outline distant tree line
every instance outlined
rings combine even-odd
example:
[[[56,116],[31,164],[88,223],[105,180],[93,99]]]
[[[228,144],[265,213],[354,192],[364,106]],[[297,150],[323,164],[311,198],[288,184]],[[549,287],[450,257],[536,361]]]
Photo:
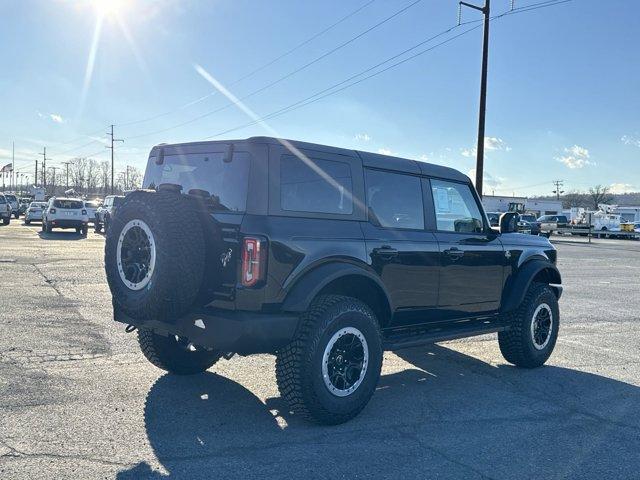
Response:
[[[90,197],[94,196],[101,197],[111,193],[111,166],[110,161],[100,161],[81,157],[71,160],[68,166],[68,176],[66,166],[46,169],[46,185],[47,195],[62,195],[66,189],[74,189],[77,193]],[[141,187],[143,175],[137,167],[127,166],[125,171],[116,171],[114,178],[114,190],[117,195],[126,191]],[[42,185],[42,178],[40,173],[37,184]]]
[[[632,205],[640,205],[640,192],[627,193],[621,194],[612,194],[609,187],[601,185],[597,185],[591,188],[586,192],[572,191],[560,196],[564,208],[580,207],[588,209],[596,210],[599,204]],[[547,196],[535,197],[540,199],[555,200],[556,196],[551,195]]]

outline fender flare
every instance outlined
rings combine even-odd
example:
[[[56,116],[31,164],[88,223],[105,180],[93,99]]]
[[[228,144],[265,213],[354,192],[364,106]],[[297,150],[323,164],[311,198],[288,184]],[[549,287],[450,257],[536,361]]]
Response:
[[[340,263],[328,263],[317,267],[302,275],[294,284],[290,289],[285,298],[282,308],[283,311],[296,312],[302,312],[307,310],[313,300],[318,294],[325,287],[335,280],[346,276],[355,275],[363,277],[375,283],[383,293],[387,303],[391,312],[393,312],[393,305],[385,288],[380,279],[365,269],[356,265]]]
[[[503,298],[501,311],[504,313],[513,311],[519,307],[523,300],[535,276],[541,272],[546,271],[550,284],[559,299],[562,292],[561,281],[561,276],[556,266],[549,261],[543,260],[539,258],[535,258],[525,262],[511,278],[507,282]]]

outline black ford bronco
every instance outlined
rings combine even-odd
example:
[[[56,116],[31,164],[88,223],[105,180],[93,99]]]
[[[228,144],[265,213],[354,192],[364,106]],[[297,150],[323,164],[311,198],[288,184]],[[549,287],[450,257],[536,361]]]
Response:
[[[142,188],[127,195],[108,232],[105,250],[106,274],[113,298],[114,319],[137,329],[141,351],[155,366],[179,375],[203,372],[224,356],[275,353],[277,385],[293,411],[319,423],[336,424],[350,420],[364,408],[375,390],[381,371],[383,351],[495,332],[505,360],[525,369],[543,365],[555,346],[559,328],[560,275],[556,267],[556,251],[546,238],[516,233],[514,214],[503,214],[498,230],[491,228],[470,178],[448,167],[376,154],[305,143],[260,137],[236,141],[218,141],[155,146],[150,154]]]

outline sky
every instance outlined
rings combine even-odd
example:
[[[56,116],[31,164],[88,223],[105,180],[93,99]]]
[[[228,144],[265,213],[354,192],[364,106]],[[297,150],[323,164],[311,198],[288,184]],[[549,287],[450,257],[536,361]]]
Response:
[[[450,166],[474,176],[482,36],[479,11],[463,9],[461,26],[457,26],[458,4],[452,0],[325,0],[316,3],[291,0],[0,0],[0,166],[11,161],[12,141],[15,145],[16,170],[33,177],[35,160],[46,146],[49,167],[77,157],[109,159],[106,132],[113,123],[116,137],[116,171],[131,165],[143,169],[150,149],[154,144],[269,135],[401,156]],[[600,183],[618,192],[640,191],[640,28],[640,2],[632,0],[576,0],[526,11],[541,0],[515,0],[515,11],[509,15],[511,0],[493,0],[490,43],[485,149],[485,194],[550,195],[554,180],[564,180],[564,191],[585,190]],[[421,51],[426,52],[379,74],[296,109],[252,125],[248,112],[262,118],[353,77],[336,90]],[[456,28],[376,69],[368,69],[452,27]],[[232,103],[212,85],[212,79],[241,101],[245,109]]]

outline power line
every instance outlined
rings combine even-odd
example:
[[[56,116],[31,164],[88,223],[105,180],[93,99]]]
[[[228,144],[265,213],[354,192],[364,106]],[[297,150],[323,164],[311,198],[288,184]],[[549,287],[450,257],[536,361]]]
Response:
[[[251,77],[293,53],[331,30],[337,26],[355,15],[376,1],[377,0],[369,0],[369,1],[327,27],[290,49],[239,78],[229,85],[233,86]],[[117,126],[123,127],[150,121],[166,116],[178,111],[199,103],[217,94],[217,90],[212,92],[197,99],[193,100],[171,110],[155,115],[141,119],[119,124]]]
[[[277,117],[306,106],[354,86],[389,70],[405,63],[473,31],[481,27],[483,25],[477,25],[426,49],[420,51],[410,56],[362,78],[358,80],[348,83],[352,80],[412,51],[439,37],[456,29],[459,25],[455,25],[377,64],[349,77],[346,79],[305,98],[280,109],[270,113],[256,120],[235,127],[204,138],[209,139],[213,138],[260,123],[262,121]],[[573,0],[558,0],[551,2],[543,2],[516,9],[492,17],[491,20],[498,19],[506,16],[555,5],[566,3]],[[461,23],[460,25],[479,22],[483,20],[474,21]],[[533,6],[537,8],[528,8]]]
[[[301,66],[260,88],[240,98],[242,101],[256,95],[289,78],[350,44],[398,16],[422,1],[423,0],[414,0],[413,2],[380,21],[357,35],[351,38]],[[160,133],[187,125],[219,112],[234,105],[232,101],[219,108],[212,110],[186,121],[172,126],[141,134],[127,137],[128,140],[149,136]]]

